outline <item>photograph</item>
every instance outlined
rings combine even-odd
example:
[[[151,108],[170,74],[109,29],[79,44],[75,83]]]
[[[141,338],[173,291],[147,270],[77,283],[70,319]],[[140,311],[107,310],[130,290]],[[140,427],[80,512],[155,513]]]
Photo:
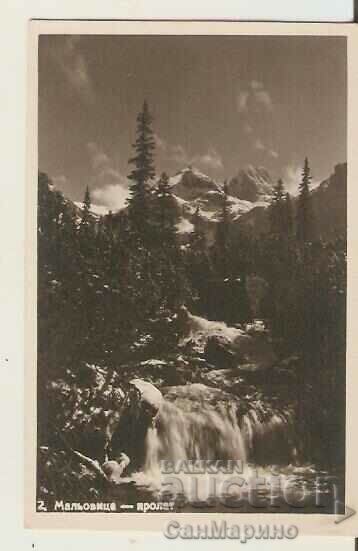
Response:
[[[63,23],[63,33],[41,27],[34,50],[36,103],[36,170],[27,185],[34,190],[36,335],[34,363],[26,366],[34,383],[26,389],[35,402],[33,445],[36,453],[34,509],[38,513],[117,513],[245,513],[339,515],[346,511],[346,351],[347,236],[347,37],[343,34],[229,32],[157,32],[139,33],[103,32],[73,32]]]

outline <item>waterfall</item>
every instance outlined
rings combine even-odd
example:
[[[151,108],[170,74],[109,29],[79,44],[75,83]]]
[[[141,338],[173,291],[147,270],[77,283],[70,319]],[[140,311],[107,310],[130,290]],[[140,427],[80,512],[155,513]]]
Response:
[[[266,415],[264,419],[260,416],[260,409],[252,408],[243,416],[240,424],[245,444],[246,454],[248,461],[258,465],[268,465],[273,464],[286,465],[295,461],[297,456],[297,452],[295,442],[295,434],[292,414],[289,410],[283,411],[273,411]]]
[[[228,507],[251,504],[252,500],[263,499],[266,504],[276,504],[278,499],[286,512],[291,504],[302,505],[302,497],[313,508],[316,497],[316,482],[314,478],[318,472],[314,466],[302,463],[298,466],[295,444],[296,439],[293,414],[288,407],[276,406],[261,399],[243,404],[240,398],[220,389],[196,383],[169,388],[165,391],[156,424],[148,429],[145,440],[145,459],[143,469],[133,473],[132,479],[143,496],[150,493],[161,501],[172,501],[184,510],[205,510],[209,507]],[[221,466],[213,473],[211,469],[213,464]],[[234,469],[227,468],[227,464],[235,465]],[[169,465],[174,468],[168,470],[163,465]],[[189,465],[188,471],[182,465]]]
[[[219,412],[209,409],[193,412],[184,411],[175,404],[164,401],[160,414],[160,419],[157,428],[149,430],[147,438],[147,447],[146,468],[152,468],[158,461],[166,459],[171,461],[186,460],[239,460],[246,461],[246,449],[241,430],[237,422],[235,408],[233,407],[224,415]]]
[[[228,401],[226,392],[224,397],[226,401],[220,398],[218,389],[212,389],[204,385],[194,384],[181,387],[171,387],[171,401],[164,400],[161,408],[157,427],[149,429],[146,440],[146,449],[145,472],[159,472],[161,460],[168,460],[174,463],[184,460],[220,460],[224,461],[241,460],[243,464],[265,465],[274,464],[288,464],[295,459],[294,432],[290,411],[272,411],[263,413],[263,406],[257,405],[240,417],[237,400]]]

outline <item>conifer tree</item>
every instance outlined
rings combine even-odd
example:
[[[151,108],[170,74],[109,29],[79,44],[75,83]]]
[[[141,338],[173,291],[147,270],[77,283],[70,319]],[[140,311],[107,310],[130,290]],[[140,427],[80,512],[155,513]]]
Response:
[[[297,241],[303,244],[313,240],[313,224],[314,224],[310,192],[311,176],[309,164],[307,158],[305,158],[302,174],[302,179],[299,185],[299,193],[297,209],[296,228]]]
[[[60,233],[60,243],[59,262],[59,266],[63,273],[68,272],[68,280],[74,279],[76,275],[78,257],[77,244],[77,227],[75,214],[70,205],[64,204],[61,220]]]
[[[186,256],[186,269],[191,289],[190,295],[191,301],[191,307],[196,313],[208,315],[210,312],[210,288],[212,276],[212,272],[207,243],[205,235],[202,226],[202,221],[200,213],[200,208],[198,205],[192,219],[193,229],[190,235],[189,242],[189,247]]]
[[[282,179],[279,179],[275,185],[270,207],[270,212],[271,232],[273,235],[278,236],[282,234],[284,230],[283,223],[284,225],[284,197],[285,199],[284,185]]]
[[[83,204],[83,219],[87,220],[90,215],[91,204],[91,200],[90,193],[88,185],[86,187],[84,199]]]
[[[283,199],[285,194],[284,191],[284,184],[282,180],[283,179],[278,179],[277,183],[274,189],[273,201],[276,203],[280,203]]]
[[[130,186],[130,196],[128,200],[129,214],[130,225],[135,233],[145,240],[148,236],[148,231],[150,212],[151,195],[150,182],[155,177],[154,158],[155,141],[153,131],[151,127],[153,119],[149,111],[147,102],[144,101],[142,110],[137,117],[137,135],[136,140],[133,146],[136,154],[128,161],[134,167],[128,177],[132,182]]]
[[[95,249],[95,235],[94,220],[91,214],[91,198],[89,188],[90,187],[86,186],[82,209],[82,217],[79,228],[79,237],[80,253],[84,261],[88,267],[91,262],[91,258],[93,253]]]
[[[229,205],[227,184],[225,180],[223,188],[223,201],[221,215],[217,227],[213,249],[213,257],[215,268],[219,277],[223,277],[225,278],[229,277],[230,266],[229,255],[229,242],[230,220],[230,212]]]
[[[294,222],[293,209],[291,197],[289,193],[287,192],[284,199],[284,222],[286,234],[288,237],[292,237],[293,233],[294,226]]]
[[[91,198],[89,188],[90,187],[86,186],[83,203],[82,206],[82,216],[80,224],[80,232],[85,234],[88,230],[90,226],[92,221],[91,210]]]
[[[173,311],[182,303],[183,279],[181,256],[178,242],[176,222],[177,223],[177,215],[176,206],[169,183],[169,179],[166,173],[162,173],[155,191],[154,198],[153,219],[156,229],[156,250],[155,254],[156,260],[156,275],[159,279],[159,283],[161,290],[163,306]]]
[[[162,245],[165,247],[172,247],[176,245],[177,239],[177,231],[176,224],[178,219],[175,202],[170,188],[168,175],[164,172],[160,177],[157,188],[155,192],[156,206],[158,215],[156,220]]]
[[[151,184],[155,177],[154,156],[155,143],[153,131],[151,126],[153,120],[146,101],[144,101],[142,110],[137,117],[136,141],[133,145],[134,153],[128,163],[134,166],[128,177],[131,181],[128,203],[128,225],[127,236],[125,240],[125,249],[128,253],[125,272],[122,277],[128,282],[127,289],[127,294],[133,306],[132,312],[138,332],[138,339],[141,331],[149,333],[153,325],[153,321],[157,319],[161,306],[161,298],[160,279],[158,275],[158,237],[157,233],[158,225],[156,220],[155,197]]]

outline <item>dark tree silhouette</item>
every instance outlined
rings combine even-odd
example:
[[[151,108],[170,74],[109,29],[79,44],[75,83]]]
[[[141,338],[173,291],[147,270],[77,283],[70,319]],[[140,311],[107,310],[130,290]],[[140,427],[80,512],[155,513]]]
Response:
[[[202,226],[203,224],[200,213],[199,205],[196,209],[192,219],[193,229],[189,238],[189,247],[186,253],[186,271],[190,286],[190,297],[189,306],[194,312],[203,315],[211,315],[212,298],[211,293],[213,273],[206,238]]]
[[[271,233],[275,235],[282,235],[285,229],[284,226],[284,204],[285,194],[284,185],[282,179],[279,179],[276,184],[274,188],[274,192],[272,198],[270,206],[270,225]]]
[[[228,196],[227,182],[225,180],[223,188],[223,195],[221,215],[217,225],[214,243],[212,253],[215,269],[217,274],[224,278],[230,277],[230,261],[229,257],[230,253],[230,224],[231,220]]]
[[[130,186],[130,196],[128,200],[129,218],[132,228],[144,241],[149,237],[148,232],[148,227],[150,224],[150,210],[151,196],[150,181],[155,178],[154,157],[155,143],[153,131],[151,127],[153,119],[149,111],[148,104],[144,101],[142,110],[137,117],[137,135],[135,143],[133,145],[135,152],[134,156],[130,158],[129,163],[133,165],[134,167],[128,177],[133,182]]]
[[[312,200],[310,195],[311,173],[307,157],[305,159],[302,174],[302,179],[299,185],[299,194],[297,207],[296,224],[296,232],[297,238],[300,243],[305,243],[314,240],[314,224],[312,204]]]

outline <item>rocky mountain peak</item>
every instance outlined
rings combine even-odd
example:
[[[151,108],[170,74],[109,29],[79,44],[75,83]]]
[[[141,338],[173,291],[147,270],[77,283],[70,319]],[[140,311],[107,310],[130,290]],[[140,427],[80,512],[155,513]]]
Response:
[[[228,182],[228,193],[234,197],[244,200],[252,202],[264,201],[265,202],[269,201],[273,191],[274,184],[267,170],[263,167],[256,167],[249,165],[244,169],[240,169],[237,174]]]
[[[175,176],[170,178],[170,185],[171,183],[173,193],[182,199],[191,201],[199,198],[209,192],[222,193],[221,186],[208,176],[202,173],[198,170],[190,166],[178,172]]]

